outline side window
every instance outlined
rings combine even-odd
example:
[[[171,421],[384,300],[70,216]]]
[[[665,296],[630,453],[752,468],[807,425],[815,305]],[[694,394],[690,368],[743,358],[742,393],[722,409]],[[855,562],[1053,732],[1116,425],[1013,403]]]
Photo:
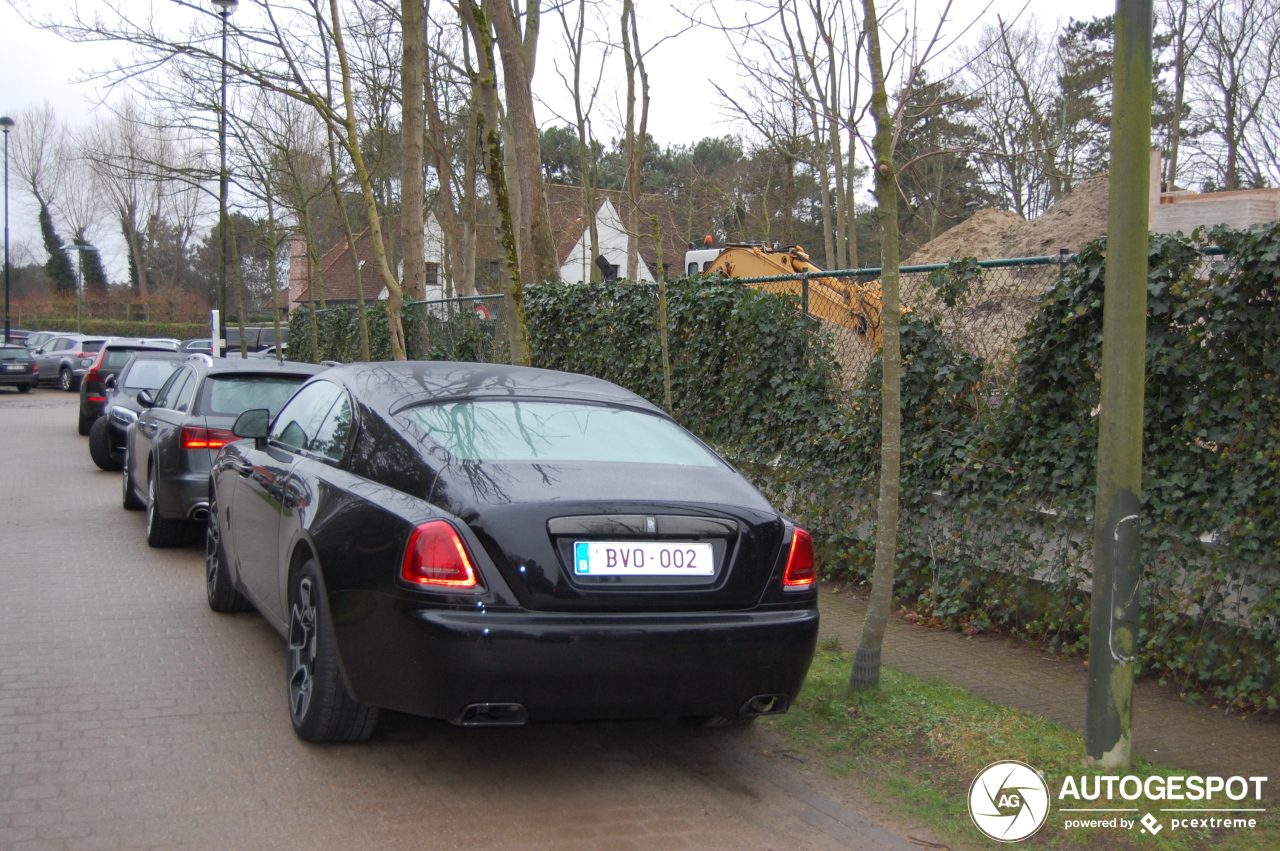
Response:
[[[184,368],[177,371],[161,389],[157,394],[155,408],[173,408],[177,399],[180,398],[181,393],[191,378],[191,369]]]
[[[194,392],[199,380],[191,370],[185,370],[187,377],[181,387],[175,387],[175,393],[170,406],[174,411],[187,412],[191,410]]]
[[[62,338],[55,342],[51,350],[54,351],[63,351],[71,349],[74,345],[74,340],[67,338]]]
[[[269,437],[273,441],[295,449],[309,449],[335,402],[343,395],[341,388],[329,381],[317,381],[301,389],[283,408],[273,424]]]
[[[332,407],[328,415],[317,431],[310,444],[310,450],[330,460],[341,461],[352,427],[352,410],[349,402],[344,393]]]

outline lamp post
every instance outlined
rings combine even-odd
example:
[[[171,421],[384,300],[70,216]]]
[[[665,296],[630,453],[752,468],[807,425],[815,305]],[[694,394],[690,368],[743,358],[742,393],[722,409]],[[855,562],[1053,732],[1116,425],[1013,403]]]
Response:
[[[219,188],[219,226],[221,233],[221,247],[219,267],[219,283],[218,306],[224,322],[227,315],[227,305],[226,301],[228,237],[227,216],[228,177],[226,153],[227,45],[227,20],[238,6],[240,0],[211,0],[222,20],[221,43],[221,87],[219,121],[220,179]]]
[[[4,276],[5,298],[4,343],[11,343],[10,302],[9,213],[8,196],[8,140],[10,131],[16,126],[12,118],[5,116],[0,118],[0,129],[4,136]]]
[[[83,275],[82,271],[83,253],[87,251],[96,252],[99,250],[94,246],[86,243],[73,243],[73,247],[77,252],[77,293],[78,297],[77,308],[77,333],[81,333],[81,320],[83,297]]]

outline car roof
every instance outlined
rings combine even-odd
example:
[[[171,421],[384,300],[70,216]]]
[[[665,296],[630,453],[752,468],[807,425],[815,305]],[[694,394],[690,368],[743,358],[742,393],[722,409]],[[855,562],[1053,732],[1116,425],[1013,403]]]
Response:
[[[136,348],[140,350],[150,350],[175,352],[176,345],[167,339],[114,337],[108,340],[104,348]]]
[[[665,412],[642,397],[611,382],[585,375],[534,368],[496,364],[435,361],[404,361],[398,362],[356,363],[332,367],[324,378],[347,385],[361,402],[373,409],[392,415],[415,405],[451,399],[503,398],[534,399],[539,398],[600,403],[634,408],[666,416]]]
[[[216,375],[251,374],[273,374],[311,376],[326,371],[328,367],[308,363],[287,361],[280,363],[271,360],[249,359],[241,359],[231,360],[206,358],[207,356],[196,355],[187,357],[187,362],[196,367],[200,373]],[[211,365],[208,360],[214,361]]]

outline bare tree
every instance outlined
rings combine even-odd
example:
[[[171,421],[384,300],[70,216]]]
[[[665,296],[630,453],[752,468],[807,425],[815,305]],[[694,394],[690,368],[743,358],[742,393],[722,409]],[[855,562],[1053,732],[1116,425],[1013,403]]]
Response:
[[[1190,165],[1210,187],[1227,190],[1264,186],[1277,176],[1275,136],[1266,133],[1265,118],[1280,95],[1280,17],[1273,6],[1240,0],[1197,0],[1194,27],[1201,39],[1189,59],[1188,83],[1194,105],[1200,116],[1200,133],[1189,143],[1193,161]]]

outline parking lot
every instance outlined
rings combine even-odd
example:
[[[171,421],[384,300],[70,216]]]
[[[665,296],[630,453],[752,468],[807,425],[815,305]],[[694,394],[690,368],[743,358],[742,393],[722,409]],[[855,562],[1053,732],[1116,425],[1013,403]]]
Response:
[[[388,712],[371,742],[348,746],[311,746],[295,738],[284,704],[283,640],[255,614],[216,615],[205,605],[202,543],[175,550],[150,550],[143,539],[143,514],[121,510],[119,475],[97,470],[76,430],[76,395],[43,388],[27,396],[0,390],[0,682],[0,848],[340,848],[671,849],[914,848],[857,813],[858,806],[793,757],[767,729],[694,730],[675,724],[576,724],[464,730],[439,722]]]

